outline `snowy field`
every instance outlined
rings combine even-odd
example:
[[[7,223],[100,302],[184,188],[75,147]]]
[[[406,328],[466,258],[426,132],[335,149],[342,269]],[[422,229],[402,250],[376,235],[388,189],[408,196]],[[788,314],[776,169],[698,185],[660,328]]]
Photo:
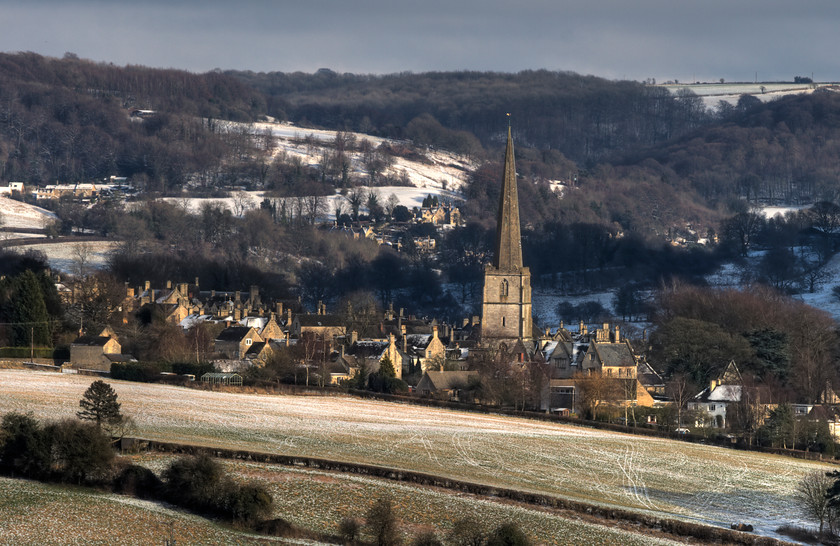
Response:
[[[71,273],[78,258],[80,245],[87,246],[87,267],[98,269],[106,267],[111,252],[119,246],[119,241],[102,241],[78,243],[69,243],[57,241],[49,243],[43,243],[12,247],[9,249],[22,253],[31,250],[42,252],[46,255],[49,265],[53,270],[64,273]]]
[[[7,197],[0,196],[0,227],[12,227],[26,229],[43,229],[47,224],[57,218],[55,214],[42,208],[11,199]]]
[[[162,544],[171,536],[180,544],[264,544],[269,542],[284,543],[288,542],[252,535],[221,527],[204,518],[155,503],[118,495],[102,493],[91,489],[53,486],[32,481],[0,477],[0,510],[3,516],[0,520],[0,545],[100,545],[111,544],[144,546],[151,544]]]
[[[760,534],[774,536],[774,529],[784,523],[802,524],[792,495],[804,473],[830,468],[810,462],[661,439],[639,437],[564,425],[363,400],[347,397],[249,395],[202,391],[169,386],[112,381],[125,413],[136,419],[139,435],[164,440],[320,457],[403,468],[505,487],[511,487],[728,527],[733,521],[751,523]],[[18,370],[0,370],[0,399],[5,410],[32,411],[37,417],[50,419],[74,415],[90,377]]]
[[[716,108],[720,101],[725,101],[733,105],[737,103],[741,95],[752,95],[763,102],[767,102],[787,95],[812,93],[815,89],[811,84],[779,83],[705,83],[703,84],[666,84],[661,86],[674,93],[687,88],[702,99],[706,108]],[[816,87],[828,87],[833,84],[824,84],[816,83]]]

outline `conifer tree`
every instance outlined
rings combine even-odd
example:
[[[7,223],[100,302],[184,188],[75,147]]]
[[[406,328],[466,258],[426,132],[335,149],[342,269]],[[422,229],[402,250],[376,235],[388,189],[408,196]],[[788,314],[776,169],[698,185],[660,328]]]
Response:
[[[94,421],[100,429],[101,427],[109,428],[117,425],[124,419],[120,412],[120,403],[117,402],[117,395],[111,386],[101,380],[98,380],[93,382],[85,392],[79,403],[81,410],[77,412],[77,418],[84,420],[89,420]]]
[[[11,284],[11,291],[9,320],[12,324],[10,342],[14,346],[28,346],[33,341],[35,345],[46,346],[51,345],[49,318],[39,279],[31,270],[26,270],[15,278]]]

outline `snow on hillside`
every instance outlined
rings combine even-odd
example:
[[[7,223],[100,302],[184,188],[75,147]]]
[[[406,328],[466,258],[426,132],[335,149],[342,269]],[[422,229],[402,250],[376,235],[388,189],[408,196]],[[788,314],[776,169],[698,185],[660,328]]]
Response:
[[[809,84],[781,83],[703,83],[701,84],[666,84],[661,86],[674,93],[686,89],[691,91],[701,98],[707,108],[715,108],[721,100],[735,105],[742,95],[752,95],[763,102],[767,102],[791,94],[808,94],[819,88],[825,88],[834,89],[834,85],[825,83]]]
[[[438,193],[444,191],[460,191],[466,179],[467,174],[476,167],[475,163],[465,157],[445,151],[429,149],[422,152],[423,160],[414,160],[401,157],[393,157],[393,164],[385,169],[385,174],[394,178],[405,177],[413,186],[426,189],[428,193]],[[306,165],[318,165],[321,161],[323,148],[316,143],[330,143],[334,141],[338,131],[308,129],[297,127],[289,123],[262,122],[253,124],[226,122],[226,128],[244,130],[256,135],[270,133],[274,138],[274,156],[282,154],[300,158]],[[395,141],[363,134],[346,132],[358,142],[366,140],[375,148],[383,144],[399,144]],[[365,177],[361,152],[347,153],[351,160],[353,173],[359,177]]]
[[[0,196],[0,227],[24,229],[43,229],[49,223],[56,218],[55,214],[42,208],[5,197]]]

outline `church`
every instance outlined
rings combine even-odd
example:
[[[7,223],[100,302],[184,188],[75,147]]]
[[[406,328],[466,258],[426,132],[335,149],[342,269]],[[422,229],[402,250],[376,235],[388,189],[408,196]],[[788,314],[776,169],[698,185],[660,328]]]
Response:
[[[493,262],[485,267],[482,305],[481,334],[481,344],[494,349],[503,346],[508,349],[520,343],[526,343],[533,340],[531,281],[529,268],[523,267],[517,182],[511,127],[509,125],[504,163],[504,172],[498,212],[495,250]]]

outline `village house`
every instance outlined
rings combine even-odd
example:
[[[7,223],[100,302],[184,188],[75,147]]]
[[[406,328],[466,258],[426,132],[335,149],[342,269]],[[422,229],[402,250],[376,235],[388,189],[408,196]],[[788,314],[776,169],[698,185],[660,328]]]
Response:
[[[734,361],[730,361],[722,373],[717,378],[710,381],[710,385],[696,395],[687,405],[688,410],[698,412],[704,417],[695,421],[695,426],[712,426],[720,428],[727,428],[727,407],[740,402],[743,388],[743,381],[740,373]]]
[[[246,355],[251,350],[253,343],[260,343],[264,341],[254,328],[245,326],[232,326],[221,331],[215,340],[214,351],[225,359],[244,360]]]
[[[121,346],[115,333],[110,327],[106,327],[97,335],[81,335],[70,344],[70,364],[71,368],[110,372],[112,363],[133,359],[130,355],[121,355]]]
[[[468,402],[471,400],[464,400],[461,393],[479,382],[479,374],[475,371],[426,371],[423,375],[415,389],[415,391],[419,396],[430,397],[452,401],[459,401]]]

